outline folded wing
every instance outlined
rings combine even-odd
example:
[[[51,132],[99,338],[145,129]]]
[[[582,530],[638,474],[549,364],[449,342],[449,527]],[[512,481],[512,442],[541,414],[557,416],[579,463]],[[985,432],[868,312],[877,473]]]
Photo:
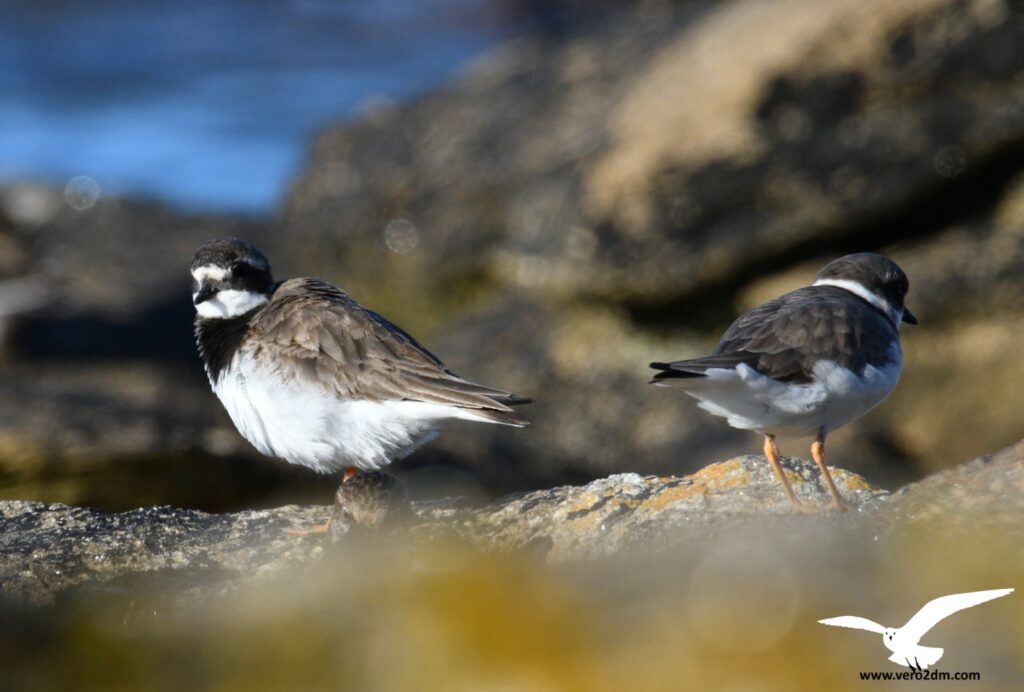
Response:
[[[531,402],[529,398],[471,382],[458,376],[408,334],[381,316],[361,306],[333,285],[314,279],[296,279],[282,283],[271,302],[254,320],[252,328],[260,332],[262,348],[275,350],[275,357],[264,359],[285,379],[293,378],[316,381],[340,398],[370,400],[404,400],[443,404],[471,410],[478,416],[494,422],[523,427],[529,423],[513,414],[511,407]]]
[[[878,363],[888,360],[896,332],[895,327],[876,308],[859,298],[853,299],[844,289],[832,287],[807,287],[768,302],[744,314],[731,325],[712,354],[700,358],[664,363],[651,363],[651,367],[661,371],[652,379],[653,384],[686,386],[685,379],[704,376],[709,369],[733,368],[742,363],[778,381],[797,384],[812,382],[814,365],[821,359],[829,360],[860,374],[867,362]]]

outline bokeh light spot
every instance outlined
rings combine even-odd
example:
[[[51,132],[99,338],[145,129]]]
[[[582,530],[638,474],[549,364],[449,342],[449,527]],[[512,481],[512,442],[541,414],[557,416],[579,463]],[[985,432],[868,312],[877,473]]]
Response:
[[[417,246],[419,238],[419,234],[417,229],[414,224],[407,220],[403,219],[393,219],[386,226],[383,234],[386,245],[393,252],[401,254],[406,253],[412,250]]]
[[[741,656],[746,653],[770,650],[783,638],[793,625],[799,598],[795,578],[789,565],[778,556],[758,546],[743,542],[726,544],[705,557],[694,571],[689,590],[689,615],[694,629],[703,640],[716,649]]]
[[[70,180],[65,188],[64,194],[67,202],[71,207],[77,211],[87,210],[95,205],[101,194],[101,187],[95,180],[87,176],[81,175],[74,177]]]
[[[936,152],[933,162],[936,172],[943,177],[952,178],[962,173],[967,168],[967,159],[963,150],[958,147],[945,147]]]

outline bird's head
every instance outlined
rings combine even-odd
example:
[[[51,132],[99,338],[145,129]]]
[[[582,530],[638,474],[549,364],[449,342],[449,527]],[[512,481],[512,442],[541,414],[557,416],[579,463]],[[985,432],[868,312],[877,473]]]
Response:
[[[235,317],[267,303],[274,287],[274,283],[269,262],[261,252],[248,242],[237,238],[222,238],[205,243],[197,249],[191,264],[193,302],[199,315],[208,319],[221,319]]]
[[[883,633],[883,637],[885,642],[892,642],[896,636],[897,630],[893,628],[885,628]]]
[[[844,256],[829,263],[818,273],[814,286],[827,285],[836,286],[851,291],[881,310],[898,326],[900,322],[917,324],[917,318],[905,307],[905,298],[909,289],[909,280],[901,268],[894,262],[884,256],[873,253],[864,252]]]

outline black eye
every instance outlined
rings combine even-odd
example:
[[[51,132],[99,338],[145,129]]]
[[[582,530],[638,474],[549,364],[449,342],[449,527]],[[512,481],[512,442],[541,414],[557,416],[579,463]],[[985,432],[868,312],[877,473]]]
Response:
[[[248,269],[248,265],[244,262],[240,261],[236,261],[231,265],[230,270],[233,275],[239,275],[245,273]]]

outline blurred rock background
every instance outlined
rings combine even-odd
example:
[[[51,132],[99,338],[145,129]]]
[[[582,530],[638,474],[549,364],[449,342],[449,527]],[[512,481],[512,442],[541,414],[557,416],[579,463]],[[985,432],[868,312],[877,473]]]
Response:
[[[760,446],[754,435],[731,430],[676,392],[648,388],[648,361],[705,353],[740,310],[808,282],[821,265],[846,251],[875,250],[895,258],[911,276],[910,306],[922,323],[904,330],[905,376],[890,402],[830,438],[830,460],[888,488],[1021,439],[1024,367],[1016,356],[1024,320],[1024,7],[1004,0],[732,0],[566,4],[532,15],[528,3],[496,3],[504,22],[523,12],[535,18],[440,87],[408,102],[377,101],[314,137],[303,169],[273,215],[184,213],[158,203],[106,196],[78,178],[62,189],[10,181],[0,192],[0,387],[0,497],[70,502],[114,509],[163,503],[210,509],[266,505],[292,499],[327,501],[334,482],[259,457],[237,434],[206,384],[192,342],[187,266],[196,244],[218,235],[243,235],[264,248],[280,277],[310,275],[326,277],[415,334],[460,374],[535,397],[529,430],[455,425],[397,469],[409,476],[461,478],[495,492],[586,480],[616,472],[680,474]],[[785,455],[806,455],[804,440],[782,440]]]

